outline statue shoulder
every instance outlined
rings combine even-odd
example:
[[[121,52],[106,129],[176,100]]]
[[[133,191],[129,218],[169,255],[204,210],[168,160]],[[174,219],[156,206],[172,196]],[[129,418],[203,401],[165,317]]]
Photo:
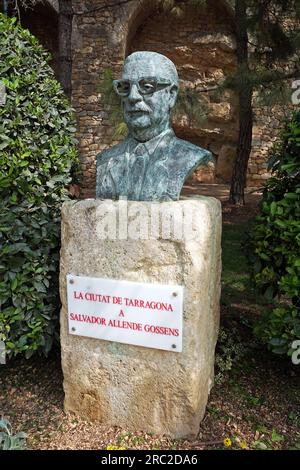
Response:
[[[215,159],[210,151],[202,148],[187,141],[175,137],[174,142],[174,150],[178,156],[184,159],[188,159],[190,161],[194,161],[195,163],[199,162],[199,164],[208,164],[211,160],[213,163]]]
[[[109,160],[121,155],[126,152],[126,145],[125,141],[122,141],[122,142],[104,150],[102,152],[98,153],[96,157],[97,161],[97,165],[101,165],[107,163]]]

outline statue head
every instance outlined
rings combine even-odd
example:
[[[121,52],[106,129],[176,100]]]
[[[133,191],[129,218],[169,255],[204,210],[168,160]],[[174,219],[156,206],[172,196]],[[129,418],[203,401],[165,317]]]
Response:
[[[175,104],[178,91],[178,75],[175,65],[166,57],[156,52],[144,51],[140,51],[132,54],[127,57],[125,61],[121,80],[114,80],[114,88],[116,92],[121,98],[125,121],[128,127],[130,135],[142,142],[147,141],[166,130],[170,127],[170,119],[171,111]]]

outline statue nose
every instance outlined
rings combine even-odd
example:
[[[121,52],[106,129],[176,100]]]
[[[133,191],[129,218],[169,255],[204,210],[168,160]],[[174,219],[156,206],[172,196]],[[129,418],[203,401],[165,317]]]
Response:
[[[142,97],[138,90],[138,88],[136,84],[132,84],[128,98],[128,99],[130,102],[131,103],[135,103],[142,100]]]

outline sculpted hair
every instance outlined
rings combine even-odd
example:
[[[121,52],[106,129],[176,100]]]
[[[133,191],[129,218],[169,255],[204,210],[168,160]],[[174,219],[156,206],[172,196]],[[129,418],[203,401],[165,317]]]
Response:
[[[155,72],[154,76],[155,75],[161,75],[163,69],[167,74],[166,78],[170,78],[173,83],[179,86],[179,80],[177,70],[173,62],[169,59],[163,55],[155,52],[147,51],[138,51],[129,55],[126,59],[124,65],[124,69],[133,62],[146,61],[149,63],[153,63]]]

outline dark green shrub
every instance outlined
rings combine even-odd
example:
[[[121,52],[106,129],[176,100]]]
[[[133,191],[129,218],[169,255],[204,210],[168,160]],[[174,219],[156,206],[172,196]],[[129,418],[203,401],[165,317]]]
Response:
[[[255,331],[258,336],[265,341],[274,352],[280,354],[291,353],[291,345],[293,340],[300,339],[300,115],[298,111],[286,126],[280,144],[275,147],[270,162],[273,176],[267,183],[264,193],[259,216],[257,217],[251,235],[250,247],[254,281],[256,285],[270,301],[274,300],[278,302],[271,311],[266,312],[256,326]]]
[[[58,322],[57,317],[59,305],[58,292],[58,259],[60,236],[60,209],[62,201],[67,198],[66,184],[70,182],[70,175],[76,161],[76,155],[72,111],[59,85],[49,64],[50,57],[28,31],[21,28],[15,20],[0,14],[0,81],[6,86],[6,102],[0,106],[0,339],[4,340],[9,354],[24,353],[29,358],[37,349],[46,353],[50,350]]]

